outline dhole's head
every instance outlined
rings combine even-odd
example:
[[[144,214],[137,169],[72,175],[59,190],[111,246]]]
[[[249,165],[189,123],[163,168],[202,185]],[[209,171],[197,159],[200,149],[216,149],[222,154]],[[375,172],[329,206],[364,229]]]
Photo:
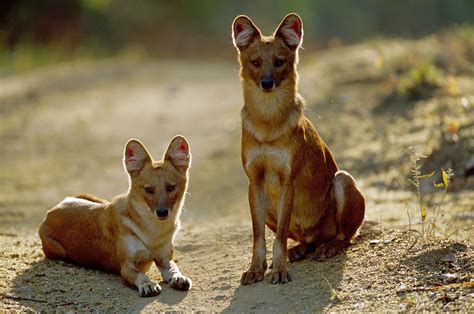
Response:
[[[191,156],[188,143],[184,137],[180,136],[176,136],[171,141],[161,161],[154,161],[143,144],[137,140],[133,139],[129,141],[126,145],[124,153],[124,165],[126,170],[130,176],[130,185],[129,196],[132,201],[146,207],[160,219],[163,220],[173,216],[173,211],[177,211],[181,205],[188,181],[188,170],[191,160]]]
[[[232,32],[233,42],[239,53],[239,61],[241,65],[241,76],[243,80],[251,81],[263,91],[269,93],[286,82],[289,84],[294,85],[296,78],[296,66],[298,59],[298,51],[303,39],[303,28],[302,21],[297,14],[292,13],[287,15],[276,29],[272,36],[262,36],[261,32],[248,17],[242,15],[235,18],[232,27]]]

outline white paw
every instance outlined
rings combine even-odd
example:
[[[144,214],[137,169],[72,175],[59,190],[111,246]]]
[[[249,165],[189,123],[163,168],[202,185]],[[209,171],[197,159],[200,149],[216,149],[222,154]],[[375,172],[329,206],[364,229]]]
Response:
[[[169,281],[169,285],[174,289],[179,290],[184,290],[186,291],[191,289],[192,285],[192,281],[188,277],[181,275],[176,275],[172,277],[173,278]]]
[[[140,297],[147,297],[156,296],[161,293],[161,288],[159,284],[150,281],[150,282],[143,283],[143,284],[138,287]]]

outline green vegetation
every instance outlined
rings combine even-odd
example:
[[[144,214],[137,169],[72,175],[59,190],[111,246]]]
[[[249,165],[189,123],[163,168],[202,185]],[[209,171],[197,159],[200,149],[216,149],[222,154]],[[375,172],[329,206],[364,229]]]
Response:
[[[99,48],[91,45],[85,47],[77,50],[54,49],[47,45],[43,45],[28,43],[18,45],[14,50],[6,50],[0,54],[0,75],[7,75],[11,73],[19,73],[43,66],[56,63],[66,62],[78,59],[89,59],[102,57],[107,55],[107,53]]]
[[[234,58],[230,40],[230,25],[235,15],[248,14],[262,25],[262,31],[267,34],[272,33],[275,22],[291,11],[300,14],[305,22],[305,48],[327,48],[332,43],[350,43],[377,36],[418,37],[447,27],[474,23],[474,2],[470,0],[424,0],[420,1],[400,0],[387,0],[381,5],[380,1],[372,0],[348,1],[313,0],[298,0],[289,2],[285,0],[242,1],[196,0],[161,1],[147,0],[136,1],[130,0],[46,0],[42,1],[1,1],[0,6],[0,67],[2,73],[26,69],[40,65],[74,59],[80,56],[106,56],[115,55],[131,46],[152,56],[173,57],[206,57]],[[469,30],[465,31],[461,29],[456,36],[472,42]]]
[[[441,90],[445,91],[448,95],[455,96],[459,94],[458,82],[454,77],[460,75],[474,75],[474,26],[470,25],[464,25],[447,30],[444,30],[426,39],[426,44],[420,46],[413,50],[411,54],[394,65],[394,71],[388,71],[389,81],[391,78],[392,92],[385,101],[386,106],[399,107],[406,107],[407,104],[418,100],[432,98],[435,93]]]
[[[402,96],[404,96],[411,100],[425,98],[433,93],[434,90],[441,86],[442,72],[435,65],[428,63],[424,63],[410,70],[406,73],[402,75],[396,88],[397,93]]]

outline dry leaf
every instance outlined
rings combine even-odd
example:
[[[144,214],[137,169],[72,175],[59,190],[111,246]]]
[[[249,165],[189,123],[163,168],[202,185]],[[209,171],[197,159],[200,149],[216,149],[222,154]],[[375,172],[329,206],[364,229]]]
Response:
[[[418,176],[418,179],[423,179],[431,177],[435,174],[435,171],[432,171],[431,173],[423,175]]]
[[[427,215],[427,211],[426,207],[422,207],[421,213],[421,217],[422,221],[425,221]]]
[[[442,172],[442,176],[444,185],[446,186],[448,183],[448,179],[446,171],[442,168],[441,167]]]

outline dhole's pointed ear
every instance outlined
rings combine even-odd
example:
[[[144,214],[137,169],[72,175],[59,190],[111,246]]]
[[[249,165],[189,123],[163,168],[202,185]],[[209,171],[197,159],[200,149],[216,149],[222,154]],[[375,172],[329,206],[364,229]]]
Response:
[[[243,49],[249,45],[255,40],[261,38],[261,34],[259,29],[253,23],[250,18],[244,15],[240,15],[235,18],[232,27],[232,36],[234,45],[239,51]]]
[[[151,161],[151,157],[143,144],[139,141],[135,139],[130,139],[127,143],[125,147],[124,154],[124,165],[127,172],[131,174],[142,169],[146,161]]]
[[[186,139],[182,136],[178,135],[173,138],[170,143],[165,154],[164,159],[171,161],[175,168],[181,171],[186,171],[189,167],[191,160],[191,155],[189,145]]]
[[[284,18],[278,27],[274,34],[275,37],[281,37],[288,46],[293,49],[297,49],[301,44],[303,40],[303,24],[301,19],[298,15],[294,13],[290,13]]]

